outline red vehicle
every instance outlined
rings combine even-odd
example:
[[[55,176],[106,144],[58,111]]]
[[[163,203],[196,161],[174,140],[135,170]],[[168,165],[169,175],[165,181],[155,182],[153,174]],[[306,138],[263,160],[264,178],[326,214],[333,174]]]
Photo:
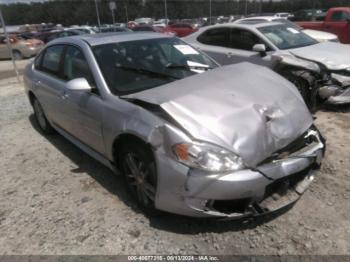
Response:
[[[164,30],[165,33],[174,33],[179,37],[184,37],[193,33],[197,31],[199,29],[189,24],[182,23],[178,23],[176,24],[168,25]]]
[[[306,29],[320,30],[332,33],[337,35],[341,43],[350,44],[350,7],[339,7],[337,8],[333,8],[329,9],[326,16],[324,21],[320,22],[297,22],[298,25]]]

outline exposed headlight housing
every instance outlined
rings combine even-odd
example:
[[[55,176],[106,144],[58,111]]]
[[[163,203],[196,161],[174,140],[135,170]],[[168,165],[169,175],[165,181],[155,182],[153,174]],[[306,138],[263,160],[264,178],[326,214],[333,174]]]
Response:
[[[173,146],[173,150],[179,162],[180,162],[190,167],[210,172],[221,172],[236,171],[242,169],[244,166],[242,159],[238,156],[231,152],[223,148],[208,143],[196,142],[191,143],[183,143],[177,144]]]

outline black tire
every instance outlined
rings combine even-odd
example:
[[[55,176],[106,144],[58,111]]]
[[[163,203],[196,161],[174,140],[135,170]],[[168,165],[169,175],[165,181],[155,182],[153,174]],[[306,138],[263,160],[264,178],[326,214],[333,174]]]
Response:
[[[305,77],[301,76],[305,74],[308,72],[296,72],[295,74],[292,72],[285,72],[281,74],[295,85],[302,97],[306,105],[310,111],[310,112],[314,113],[316,110],[316,97],[313,91],[312,92],[313,87],[313,83],[309,83],[314,81],[313,80],[312,78],[309,82]]]
[[[122,144],[118,154],[118,166],[125,179],[128,190],[137,203],[141,210],[148,215],[156,215],[160,212],[155,209],[155,200],[157,188],[157,180],[156,165],[154,160],[152,151],[140,141],[135,142],[134,141]]]
[[[55,133],[53,128],[47,119],[44,111],[39,101],[35,98],[34,97],[32,105],[34,112],[36,122],[42,132],[43,133],[47,135]]]
[[[23,58],[23,56],[21,52],[17,50],[13,50],[13,56],[14,60],[22,60]]]

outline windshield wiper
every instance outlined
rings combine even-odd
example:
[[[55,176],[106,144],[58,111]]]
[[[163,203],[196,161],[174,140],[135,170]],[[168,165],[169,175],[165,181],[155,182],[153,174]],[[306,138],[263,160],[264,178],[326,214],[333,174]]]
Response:
[[[123,65],[116,65],[117,68],[128,71],[136,72],[144,75],[153,76],[159,78],[163,78],[170,79],[168,78],[176,79],[180,79],[180,78],[175,76],[159,72],[150,70],[148,69],[143,68],[131,67]]]
[[[166,68],[173,69],[184,69],[189,70],[193,69],[208,70],[212,69],[214,68],[204,65],[195,65],[181,64],[171,63],[167,65]]]

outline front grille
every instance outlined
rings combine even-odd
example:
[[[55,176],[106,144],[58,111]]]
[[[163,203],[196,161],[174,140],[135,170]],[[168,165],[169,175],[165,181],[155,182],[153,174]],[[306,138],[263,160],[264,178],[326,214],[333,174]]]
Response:
[[[245,199],[227,200],[213,200],[208,202],[209,206],[207,207],[210,209],[214,209],[219,212],[226,214],[232,214],[236,213],[241,214],[245,213],[252,199],[248,198],[243,198]]]
[[[292,154],[299,151],[315,142],[320,142],[318,138],[317,137],[312,135],[308,136],[308,133],[311,131],[309,130],[302,135],[291,143],[285,147],[277,151],[270,157],[266,159],[257,166],[259,166],[265,164],[273,162],[271,161],[280,160],[286,158]],[[312,127],[311,130],[315,130]]]

